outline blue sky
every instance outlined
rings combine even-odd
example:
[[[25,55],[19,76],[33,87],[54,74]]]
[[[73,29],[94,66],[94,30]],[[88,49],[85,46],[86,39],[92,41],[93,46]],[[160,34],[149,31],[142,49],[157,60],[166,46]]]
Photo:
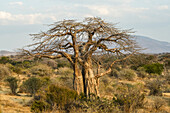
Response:
[[[43,30],[48,29],[48,24],[65,19],[76,19],[81,20],[85,17],[91,17],[95,16],[100,17],[109,22],[115,23],[119,23],[117,27],[124,29],[129,29],[133,28],[134,31],[136,31],[135,35],[141,35],[148,36],[152,38],[157,40],[170,42],[169,29],[170,31],[170,0],[0,0],[1,4],[0,5],[0,50],[15,50],[31,43],[31,38],[28,34],[37,33]]]

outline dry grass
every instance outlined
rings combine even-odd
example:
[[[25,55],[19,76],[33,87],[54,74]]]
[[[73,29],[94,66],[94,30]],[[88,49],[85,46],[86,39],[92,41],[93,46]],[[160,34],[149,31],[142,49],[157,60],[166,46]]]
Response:
[[[22,97],[16,96],[5,95],[1,94],[0,97],[1,97],[0,100],[1,103],[0,104],[2,113],[31,113],[30,110],[30,109],[27,105],[27,107],[23,105],[23,102],[22,104],[18,101],[19,102],[15,101],[18,99],[19,100],[25,100],[23,99],[27,100],[31,98],[26,97]]]
[[[8,86],[7,87],[5,82],[1,82],[0,85],[0,113],[32,113],[30,112],[30,108],[29,106],[25,106],[25,104],[31,100],[33,98],[25,96],[27,94],[23,95],[25,94],[19,94],[23,96],[15,96],[10,94],[10,90]],[[15,76],[19,78],[20,78],[20,80],[24,79],[24,76],[14,75],[12,76]]]

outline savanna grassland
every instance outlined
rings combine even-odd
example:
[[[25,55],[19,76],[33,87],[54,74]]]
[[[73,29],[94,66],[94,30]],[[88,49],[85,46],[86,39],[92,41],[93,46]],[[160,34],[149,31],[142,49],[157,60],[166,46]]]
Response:
[[[112,68],[112,72],[100,78],[100,82],[99,91],[100,97],[92,94],[88,98],[83,94],[78,95],[76,91],[73,90],[73,71],[72,67],[68,61],[64,58],[55,60],[43,58],[44,59],[38,59],[34,58],[28,59],[18,58],[18,56],[2,57],[0,59],[0,113],[42,113],[40,112],[47,113],[169,113],[170,109],[170,56],[169,52],[164,54],[157,54],[153,55],[145,54],[138,54],[131,57],[123,61],[116,63]],[[115,57],[111,55],[105,55],[101,60],[104,65],[101,67],[101,71],[107,70],[109,62]],[[93,71],[96,72],[97,65],[94,64]],[[94,56],[94,59],[98,57],[99,56]]]

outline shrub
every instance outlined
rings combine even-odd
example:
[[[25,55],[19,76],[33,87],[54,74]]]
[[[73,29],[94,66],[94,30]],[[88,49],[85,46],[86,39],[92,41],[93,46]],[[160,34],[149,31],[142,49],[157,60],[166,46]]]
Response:
[[[30,70],[33,75],[46,76],[52,75],[52,73],[53,73],[51,68],[48,66],[44,64],[40,64],[36,66],[33,66]]]
[[[160,75],[163,71],[164,67],[163,69],[163,64],[157,63],[153,63],[155,64],[149,64],[142,66],[145,68],[146,72],[151,73],[159,74]]]
[[[48,77],[42,77],[41,80],[42,86],[46,86],[50,84],[51,82],[50,78]]]
[[[137,76],[134,70],[128,69],[124,69],[120,71],[119,74],[119,78],[122,79],[126,79],[131,81],[135,80],[135,79]]]
[[[40,79],[35,77],[30,77],[30,78],[23,82],[23,83],[21,87],[27,92],[31,94],[31,96],[35,96],[36,92],[42,87],[42,83]]]
[[[4,56],[0,58],[0,63],[3,64],[10,63],[12,61],[7,57]]]
[[[35,64],[33,62],[28,60],[23,60],[25,61],[21,62],[22,67],[25,68],[29,68],[33,66]]]
[[[116,89],[117,91],[115,94],[115,98],[114,96],[113,101],[116,105],[116,106],[120,107],[121,110],[125,112],[131,112],[136,109],[138,108],[142,108],[143,107],[145,103],[144,98],[145,100],[145,95],[143,94],[141,90],[141,86],[138,85],[136,86],[125,84],[127,85],[121,85]]]
[[[100,98],[94,95],[91,95],[91,98],[87,98],[83,95],[80,95],[78,102],[77,100],[73,105],[72,103],[71,107],[67,109],[70,111],[72,111],[73,108],[76,109],[75,112],[77,109],[81,111],[78,112],[96,113],[117,113],[121,111],[115,106],[115,105],[112,100],[111,100],[104,98]],[[71,108],[72,106],[72,109],[69,109]]]
[[[17,95],[16,90],[18,87],[17,81],[19,81],[14,77],[9,77],[4,81],[8,82],[8,84],[11,90],[12,94],[16,95],[16,93]]]
[[[170,71],[165,77],[167,83],[170,84]]]
[[[58,67],[58,65],[56,61],[51,59],[49,60],[50,59],[45,59],[41,62],[44,64],[48,64],[47,65],[54,69],[57,69]]]
[[[31,110],[35,112],[36,111],[41,111],[39,112],[45,111],[52,110],[56,104],[57,108],[64,109],[65,109],[66,106],[71,103],[76,99],[77,95],[76,91],[69,89],[61,87],[54,85],[50,85],[49,87],[45,89],[46,90],[39,93],[39,98],[35,99],[32,105],[31,106]]]
[[[71,65],[67,60],[63,59],[59,60],[57,60],[57,64],[58,62],[57,66],[58,68],[63,67],[71,67]]]
[[[147,80],[146,85],[149,89],[150,91],[150,95],[159,96],[163,95],[162,94],[162,90],[163,82],[157,79],[152,81],[148,81]]]
[[[73,70],[71,68],[65,67],[60,67],[57,72],[57,74],[66,76],[73,75]]]
[[[8,67],[5,65],[0,64],[0,80],[4,79],[5,77],[10,75],[10,71]]]
[[[118,78],[119,75],[119,71],[116,69],[112,69],[111,74],[110,72],[110,76],[114,76],[114,77]]]
[[[18,66],[11,66],[11,70],[14,72],[18,74],[22,74],[22,68]]]
[[[166,101],[160,97],[156,97],[153,99],[154,101],[152,108],[153,106],[153,110],[157,111],[156,112],[161,110],[165,105],[166,107]]]

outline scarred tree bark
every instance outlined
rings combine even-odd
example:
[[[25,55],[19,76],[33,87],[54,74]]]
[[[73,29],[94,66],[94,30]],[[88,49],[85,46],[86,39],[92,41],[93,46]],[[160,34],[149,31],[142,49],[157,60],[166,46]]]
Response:
[[[84,93],[84,89],[83,78],[81,71],[81,68],[80,70],[78,66],[74,66],[74,73],[73,78],[74,76],[73,81],[73,86],[74,90],[76,90],[78,94]]]
[[[99,94],[98,87],[99,83],[98,82],[98,78],[96,78],[93,71],[92,66],[90,63],[86,62],[85,63],[82,70],[84,78],[84,91],[87,97],[90,97],[91,94],[93,94],[97,96],[101,96]]]

